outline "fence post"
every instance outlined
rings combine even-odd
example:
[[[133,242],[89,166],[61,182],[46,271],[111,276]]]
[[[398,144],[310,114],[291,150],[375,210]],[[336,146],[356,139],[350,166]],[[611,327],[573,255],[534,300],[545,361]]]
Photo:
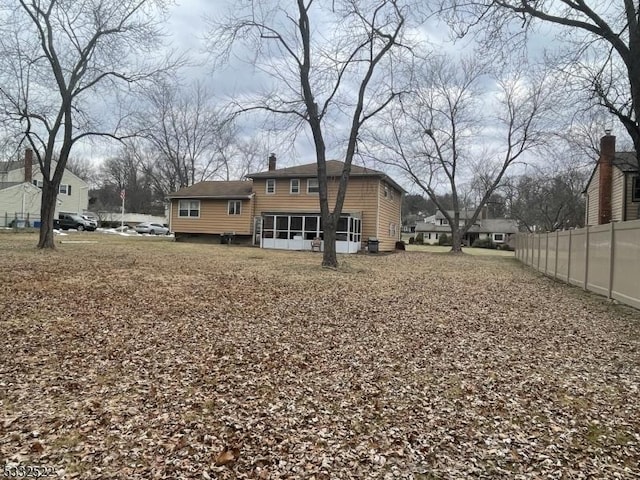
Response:
[[[560,231],[556,230],[555,247],[555,256],[554,273],[553,277],[557,279],[558,265],[558,258],[559,238],[559,232]]]
[[[534,268],[535,268],[534,261],[535,240],[535,235],[536,234],[532,233],[528,236],[530,236],[531,249],[530,260],[530,266]]]
[[[614,260],[615,250],[614,246],[615,234],[615,225],[613,221],[610,224],[610,237],[609,260],[609,275],[608,298],[612,298],[612,294],[614,274]]]
[[[567,276],[567,283],[571,285],[571,273],[570,275],[571,269],[571,265],[572,245],[572,234],[573,230],[569,230],[569,236],[568,255]]]
[[[585,265],[584,282],[583,286],[584,290],[587,290],[588,283],[589,257],[589,237],[590,227],[588,226],[586,227],[585,236]]]
[[[540,270],[540,263],[541,243],[541,239],[540,234],[535,234],[534,239],[534,247],[535,245],[535,237],[537,237],[538,249],[537,260],[537,264],[536,268],[539,272]]]
[[[548,231],[545,235],[546,239],[545,252],[545,274],[548,274],[548,266],[549,246],[549,233]]]

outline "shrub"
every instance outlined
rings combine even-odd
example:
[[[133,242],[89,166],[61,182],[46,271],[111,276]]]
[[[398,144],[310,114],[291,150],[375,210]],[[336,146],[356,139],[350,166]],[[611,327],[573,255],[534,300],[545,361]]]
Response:
[[[438,241],[438,245],[443,246],[451,246],[452,244],[452,237],[446,234],[447,233],[443,233],[439,235]]]
[[[419,245],[423,245],[424,243],[424,234],[421,232],[420,232],[416,235],[415,240],[415,244]]]
[[[477,239],[473,242],[472,247],[476,248],[495,249],[496,249],[496,244],[489,238],[483,238],[481,239]]]
[[[409,245],[413,245],[415,242],[415,237],[411,236],[410,238],[409,236]]]
[[[395,244],[395,249],[398,250],[406,250],[405,246],[405,242],[403,241],[396,241]]]

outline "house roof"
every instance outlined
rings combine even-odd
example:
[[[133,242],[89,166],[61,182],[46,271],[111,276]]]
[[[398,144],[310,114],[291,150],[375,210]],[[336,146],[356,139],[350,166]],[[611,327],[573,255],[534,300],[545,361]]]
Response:
[[[638,164],[638,160],[635,152],[616,152],[616,154],[613,161],[613,165],[620,169],[621,171],[626,172],[639,172]]]
[[[248,174],[247,177],[260,179],[263,178],[312,178],[317,177],[317,163],[313,163],[256,173]],[[350,177],[376,177],[381,178],[390,184],[401,193],[407,192],[385,173],[380,171],[371,169],[357,165],[351,165]],[[326,160],[327,176],[333,178],[342,176],[344,162],[336,160]]]
[[[27,182],[0,182],[0,191],[6,190],[18,187],[21,187],[25,189],[39,192],[40,188],[37,187],[31,183]]]
[[[471,225],[468,231],[470,233],[501,233],[510,234],[519,232],[517,221],[512,219],[501,218],[499,219],[488,219],[478,220],[479,223]],[[441,232],[448,233],[452,231],[449,225],[438,225],[434,223],[424,222],[418,222],[416,225],[416,232]]]
[[[19,185],[25,182],[0,182],[0,190],[6,189],[12,187],[16,185]]]
[[[638,165],[638,160],[635,152],[616,152],[612,164],[624,173],[636,173],[640,171]],[[592,180],[599,165],[599,160],[594,167],[582,193],[584,194],[587,192]]]
[[[24,160],[10,160],[8,161],[0,161],[0,172],[6,173],[7,172],[22,168],[24,168],[25,164]],[[34,166],[39,164],[35,156],[32,162]]]
[[[480,224],[477,231],[483,233],[508,233],[506,234],[517,233],[519,232],[517,221],[513,219],[503,218],[497,218],[495,219],[486,219],[480,220]]]
[[[203,181],[169,194],[167,198],[213,198],[228,199],[249,198],[252,194],[252,181]]]

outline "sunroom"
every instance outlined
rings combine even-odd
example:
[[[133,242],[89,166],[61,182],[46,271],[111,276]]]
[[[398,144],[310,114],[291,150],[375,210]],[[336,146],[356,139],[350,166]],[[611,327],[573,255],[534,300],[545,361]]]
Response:
[[[312,250],[314,239],[320,239],[320,250],[324,248],[322,221],[320,213],[263,213],[261,217],[261,227],[260,244],[261,248],[289,250]],[[362,223],[360,213],[345,213],[339,219],[336,238],[336,253],[357,253],[361,247]]]

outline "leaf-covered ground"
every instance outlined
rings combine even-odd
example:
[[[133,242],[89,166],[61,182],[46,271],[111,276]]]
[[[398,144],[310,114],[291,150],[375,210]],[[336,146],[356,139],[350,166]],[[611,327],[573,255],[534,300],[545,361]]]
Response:
[[[99,240],[97,244],[63,243],[54,254],[34,251],[35,237],[0,234],[0,462],[13,468],[18,464],[54,467],[62,478],[273,479],[409,478],[418,479],[503,478],[522,479],[640,478],[640,314],[532,273],[512,259],[409,252],[391,255],[343,257],[340,271],[321,270],[319,254],[92,236],[84,233],[70,239]]]

